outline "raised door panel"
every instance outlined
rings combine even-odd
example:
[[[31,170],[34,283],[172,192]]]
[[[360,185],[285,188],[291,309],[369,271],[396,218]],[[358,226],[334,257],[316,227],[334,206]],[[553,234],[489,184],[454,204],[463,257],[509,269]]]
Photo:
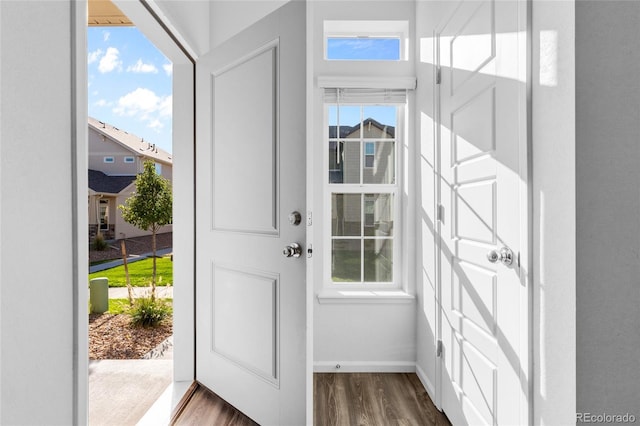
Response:
[[[267,46],[259,49],[213,73],[212,89],[213,109],[212,132],[213,208],[212,229],[250,233],[277,234],[277,200],[278,154],[277,115],[277,41]]]

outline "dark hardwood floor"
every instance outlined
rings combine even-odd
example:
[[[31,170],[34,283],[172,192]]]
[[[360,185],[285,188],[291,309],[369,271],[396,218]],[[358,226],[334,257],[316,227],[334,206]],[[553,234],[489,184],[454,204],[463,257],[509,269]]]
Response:
[[[314,377],[314,426],[385,426],[402,425],[431,426],[451,426],[445,415],[436,409],[416,375],[412,373],[315,373]]]
[[[436,409],[416,375],[412,373],[315,373],[314,377],[314,426],[451,426],[446,417]],[[179,407],[171,423],[173,425],[189,425],[252,426],[257,424],[202,385],[196,385]]]

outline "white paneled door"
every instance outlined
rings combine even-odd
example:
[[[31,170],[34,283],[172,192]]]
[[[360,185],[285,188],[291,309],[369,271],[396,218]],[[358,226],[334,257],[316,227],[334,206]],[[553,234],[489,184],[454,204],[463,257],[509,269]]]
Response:
[[[528,423],[528,340],[526,263],[527,241],[526,112],[526,1],[470,1],[461,1],[439,33],[438,54],[440,69],[440,124],[439,128],[441,229],[440,333],[441,341],[441,397],[442,407],[454,425],[516,425]]]
[[[196,145],[196,379],[261,425],[299,425],[305,423],[305,328],[305,255],[285,257],[282,250],[291,243],[298,243],[305,250],[305,222],[296,225],[288,216],[296,211],[305,217],[305,57],[305,7],[303,2],[290,2],[199,59],[196,69],[197,140]]]

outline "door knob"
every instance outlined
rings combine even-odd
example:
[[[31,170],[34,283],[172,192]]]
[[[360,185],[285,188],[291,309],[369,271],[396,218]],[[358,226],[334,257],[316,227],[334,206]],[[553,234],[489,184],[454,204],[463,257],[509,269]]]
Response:
[[[291,257],[297,258],[301,256],[302,250],[301,246],[297,243],[292,243],[288,245],[283,249],[283,256],[288,258]]]
[[[506,266],[510,266],[513,262],[514,256],[513,251],[507,247],[503,247],[499,250],[493,250],[488,253],[487,256],[488,261],[492,263],[497,263],[498,261],[502,263]]]

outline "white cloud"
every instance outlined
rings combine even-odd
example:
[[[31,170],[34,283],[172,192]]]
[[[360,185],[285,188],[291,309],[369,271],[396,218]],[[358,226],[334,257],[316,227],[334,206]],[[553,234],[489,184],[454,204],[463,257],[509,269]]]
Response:
[[[116,69],[120,69],[122,65],[122,61],[119,60],[119,50],[114,47],[109,47],[104,56],[100,60],[98,68],[101,73],[105,73],[110,72]]]
[[[165,126],[163,122],[171,118],[172,114],[172,95],[162,96],[158,96],[151,90],[144,88],[137,88],[137,89],[121,97],[113,109],[114,113],[121,116],[125,116],[134,117],[143,122],[147,123],[148,127],[158,131]]]
[[[109,40],[110,36],[110,32],[108,31],[103,31],[103,41],[105,41],[105,42]]]
[[[164,126],[164,124],[160,122],[161,121],[157,119],[155,120],[154,120],[148,124],[148,127],[159,132]]]
[[[171,76],[173,71],[173,67],[171,63],[167,64],[165,64],[162,66],[167,75],[167,76]]]
[[[95,106],[100,107],[110,106],[111,104],[112,103],[108,102],[104,99],[100,99],[94,103]]]
[[[103,51],[100,49],[98,49],[94,51],[89,53],[88,56],[88,64],[90,64],[98,60],[98,58],[102,55]]]
[[[141,59],[137,59],[139,60],[133,65],[128,66],[127,68],[127,72],[142,73],[158,73],[158,70],[155,65],[154,65],[150,63],[147,64],[143,63]]]

